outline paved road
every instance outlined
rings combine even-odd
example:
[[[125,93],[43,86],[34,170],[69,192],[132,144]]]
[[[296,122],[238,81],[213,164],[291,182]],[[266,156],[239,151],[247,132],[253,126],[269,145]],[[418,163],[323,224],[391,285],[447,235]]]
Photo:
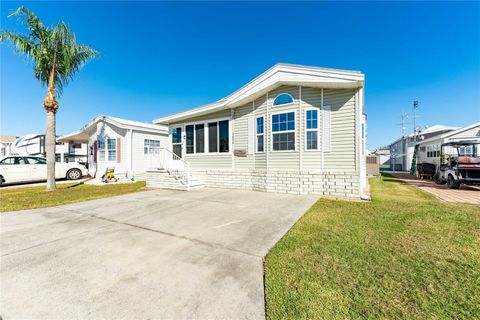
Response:
[[[50,208],[4,213],[0,216],[1,228],[0,302],[2,319],[23,318],[104,318],[108,319],[135,318],[259,319],[264,318],[264,300],[262,258],[305,211],[316,201],[317,197],[215,189],[202,189],[189,192],[157,190]]]

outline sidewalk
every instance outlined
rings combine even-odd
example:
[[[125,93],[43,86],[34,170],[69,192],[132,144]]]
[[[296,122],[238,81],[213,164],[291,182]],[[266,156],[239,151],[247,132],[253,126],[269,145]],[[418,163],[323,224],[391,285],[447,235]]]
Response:
[[[404,173],[393,173],[387,172],[396,178],[397,178],[417,187],[422,190],[430,193],[434,195],[440,199],[444,201],[456,203],[480,204],[480,188],[471,186],[461,185],[460,189],[448,189],[446,185],[436,185],[433,181],[429,180],[422,180],[410,174]]]

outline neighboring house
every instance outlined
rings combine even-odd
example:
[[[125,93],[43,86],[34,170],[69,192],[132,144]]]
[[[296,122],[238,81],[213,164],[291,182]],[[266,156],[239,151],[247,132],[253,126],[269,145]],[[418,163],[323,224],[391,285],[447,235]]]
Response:
[[[168,148],[179,158],[161,165],[171,173],[188,170],[188,177],[202,182],[210,187],[247,189],[271,192],[300,193],[305,194],[310,193],[335,196],[359,198],[363,196],[366,185],[365,159],[366,117],[364,113],[364,76],[361,72],[283,64],[277,64],[232,94],[216,102],[154,120],[156,124],[168,126],[171,131]],[[151,172],[147,177],[147,185],[162,186],[162,179],[167,178],[164,173]]]
[[[402,137],[398,139],[389,145],[390,153],[390,169],[396,171],[410,171],[414,150],[415,145],[421,141],[446,133],[453,131],[458,129],[458,127],[452,127],[441,125],[436,125],[417,131],[416,141],[413,133]]]
[[[11,154],[11,147],[12,143],[18,138],[15,136],[14,136],[0,135],[0,156],[7,156]]]
[[[12,155],[33,156],[45,156],[45,134],[28,134],[21,137],[19,137],[12,143],[10,152]],[[61,163],[66,162],[87,162],[87,155],[86,144],[78,144],[80,143],[73,144],[60,142],[57,137],[56,146],[56,161]]]
[[[145,174],[147,169],[157,167],[158,159],[161,147],[166,147],[168,143],[168,128],[164,126],[133,121],[107,116],[99,115],[87,124],[79,131],[61,137],[59,140],[63,142],[80,143],[88,144],[88,158],[89,174],[93,177],[100,178],[105,173],[106,169],[110,167],[115,169],[115,176],[134,180],[145,180]]]
[[[445,133],[422,141],[419,144],[417,159],[417,163],[431,163],[438,167],[439,163],[440,149],[442,144],[449,142],[466,140],[471,141],[478,141],[480,144],[480,122],[463,128]],[[444,147],[444,151],[451,155],[452,153],[451,147]],[[465,154],[469,154],[473,150],[459,150]]]
[[[380,168],[390,168],[390,149],[380,149],[373,152],[374,155],[378,156],[379,164]]]

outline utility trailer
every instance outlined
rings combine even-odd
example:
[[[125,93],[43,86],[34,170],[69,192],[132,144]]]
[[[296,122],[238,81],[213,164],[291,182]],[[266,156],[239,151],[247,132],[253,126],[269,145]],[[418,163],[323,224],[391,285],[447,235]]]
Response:
[[[470,185],[480,185],[480,158],[479,154],[480,148],[480,140],[465,140],[461,141],[454,141],[441,144],[439,160],[440,164],[433,178],[436,184],[447,184],[447,187],[451,189],[458,189],[461,184]]]

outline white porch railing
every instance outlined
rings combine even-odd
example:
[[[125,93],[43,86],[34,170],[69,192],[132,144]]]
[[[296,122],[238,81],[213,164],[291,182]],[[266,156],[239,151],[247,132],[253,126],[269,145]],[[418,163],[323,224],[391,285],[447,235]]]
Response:
[[[178,179],[184,180],[188,188],[190,185],[190,164],[186,161],[177,155],[171,150],[165,147],[158,149],[158,153],[153,153],[149,154],[148,161],[148,166],[150,169],[163,170],[167,171]]]

